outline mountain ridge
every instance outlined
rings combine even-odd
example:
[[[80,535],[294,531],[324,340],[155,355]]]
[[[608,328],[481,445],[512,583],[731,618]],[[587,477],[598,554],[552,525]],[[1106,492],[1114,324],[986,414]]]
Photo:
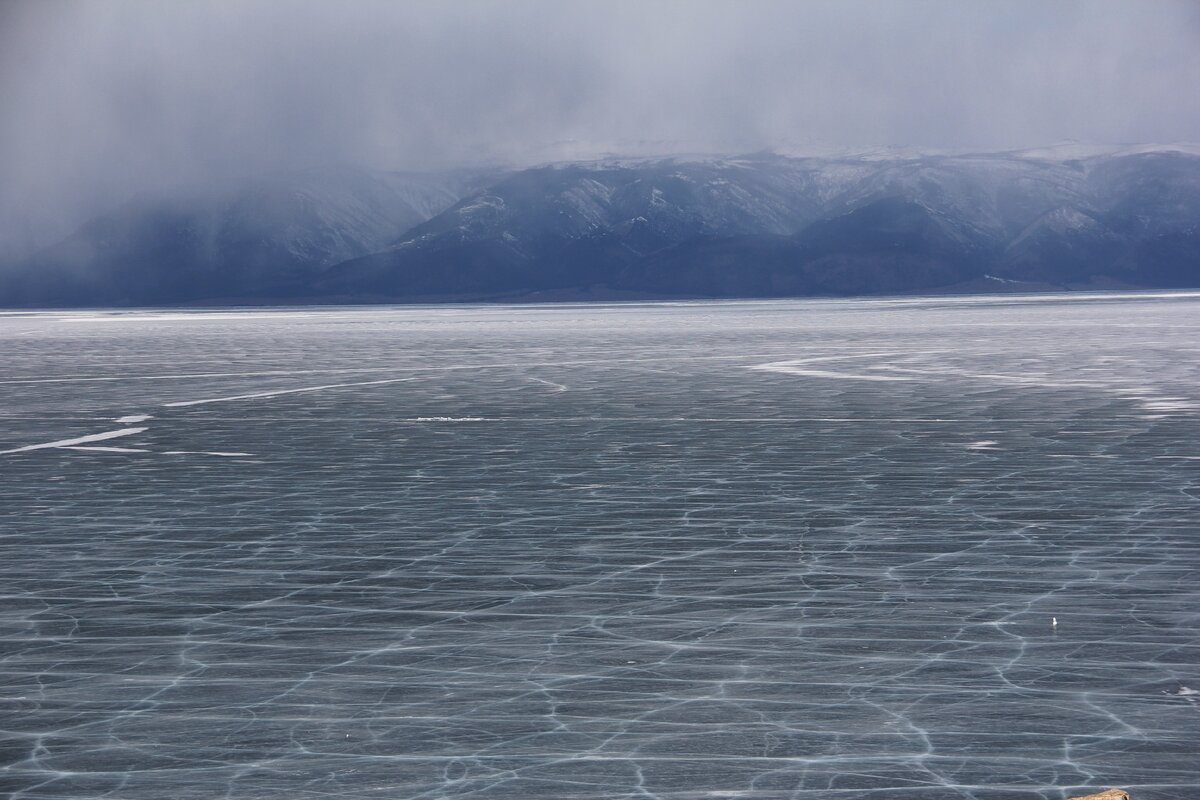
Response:
[[[522,169],[403,174],[341,169],[261,182],[204,202],[175,198],[123,209],[91,221],[71,237],[0,275],[0,306],[107,305],[288,300],[293,302],[478,300],[561,295],[691,297],[887,294],[926,291],[1096,288],[1178,288],[1200,286],[1200,147],[1139,145],[1090,154],[1066,145],[1038,150],[956,155],[787,156],[769,153],[566,162]]]

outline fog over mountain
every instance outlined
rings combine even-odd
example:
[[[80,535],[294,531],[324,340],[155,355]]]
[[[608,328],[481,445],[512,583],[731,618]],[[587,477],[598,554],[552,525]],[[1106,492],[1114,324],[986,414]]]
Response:
[[[1004,153],[1068,140],[1106,144],[1200,142],[1200,10],[1191,2],[746,2],[464,2],[460,3],[182,2],[11,0],[0,5],[0,256],[9,287],[34,265],[80,298],[109,280],[145,279],[152,259],[178,259],[175,274],[204,274],[202,295],[364,293],[346,275],[381,280],[381,259],[335,269],[338,264],[400,248],[412,236],[445,237],[453,227],[439,214],[472,197],[503,197],[549,175],[537,193],[569,192],[575,165],[598,159],[668,157],[696,165],[693,153],[725,154],[725,163],[748,163],[741,153],[824,157],[824,168],[796,159],[758,162],[751,183],[729,182],[752,197],[679,201],[679,219],[639,240],[635,269],[626,250],[601,264],[591,252],[579,268],[618,271],[645,290],[660,286],[664,265],[691,253],[710,266],[732,243],[659,253],[699,237],[796,236],[809,226],[882,198],[880,186],[917,181],[896,197],[929,209],[913,170],[948,179],[929,158]],[[1022,280],[1042,280],[1033,264],[1047,261],[1046,230],[1090,230],[1104,242],[1113,222],[1092,160],[1079,203],[1067,198],[1004,262],[1026,265]],[[597,226],[619,228],[639,180],[668,179],[673,168],[647,165],[590,175],[610,195]],[[992,265],[1025,229],[969,216],[975,265]],[[529,237],[541,226],[535,205],[517,225]],[[522,250],[529,263],[557,256],[545,239],[545,251]],[[688,181],[722,180],[688,166]],[[555,173],[524,172],[541,164],[560,164]],[[1120,188],[1111,197],[1155,197]],[[133,297],[138,292],[124,286],[105,295]],[[892,166],[865,175],[881,158]],[[976,185],[995,184],[967,169]],[[1154,173],[1179,188],[1178,176]]]
[[[0,273],[0,295],[6,305],[146,305],[184,303],[528,300],[878,294],[882,293],[1200,287],[1200,148],[1170,145],[1103,149],[1070,147],[955,156],[888,153],[834,157],[789,157],[765,152],[740,156],[621,159],[563,163],[519,170],[484,169],[421,173],[328,169],[278,175],[229,191],[147,197],[90,220],[77,233]]]

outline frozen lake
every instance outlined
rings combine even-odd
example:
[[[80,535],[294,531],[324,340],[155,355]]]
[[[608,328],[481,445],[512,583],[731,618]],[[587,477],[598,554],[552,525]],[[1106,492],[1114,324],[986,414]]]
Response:
[[[507,798],[1056,800],[1080,790],[1124,786],[1139,800],[1200,797],[1200,297],[1144,295],[482,308],[457,307],[0,315],[0,789],[16,798]]]

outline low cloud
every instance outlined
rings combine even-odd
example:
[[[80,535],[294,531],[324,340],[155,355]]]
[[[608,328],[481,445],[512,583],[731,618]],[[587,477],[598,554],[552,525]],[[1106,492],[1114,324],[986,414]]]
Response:
[[[533,1],[416,3],[237,0],[202,2],[19,0],[0,6],[0,256],[62,233],[88,215],[140,192],[338,162],[407,170],[499,162],[519,164],[613,153],[728,152],[766,148],[908,146],[989,151],[1073,139],[1101,142],[1200,140],[1200,14],[1195,3],[1130,1],[882,2]]]

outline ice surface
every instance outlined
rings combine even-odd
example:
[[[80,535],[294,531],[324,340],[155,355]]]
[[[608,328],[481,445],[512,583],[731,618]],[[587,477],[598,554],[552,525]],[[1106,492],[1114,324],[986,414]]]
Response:
[[[550,799],[1055,800],[1118,784],[1139,800],[1178,800],[1200,794],[1200,298],[1160,294],[1044,298],[955,298],[848,301],[340,309],[308,313],[122,314],[138,324],[62,325],[62,313],[0,316],[0,791],[16,798],[463,798]]]
[[[148,428],[127,428],[86,435],[74,438],[21,446],[0,451],[0,455],[14,454],[37,450],[52,448],[64,448],[131,435],[144,432]]]
[[[344,388],[384,385],[414,380],[411,378],[395,378],[371,381],[331,384],[265,391],[221,397],[163,403],[164,407],[174,408],[235,401],[250,400],[260,400],[288,394],[305,393]]]
[[[861,380],[887,382],[912,380],[912,378],[891,375],[857,374],[850,372],[815,369],[807,366],[814,363],[822,363],[842,361],[846,359],[881,358],[890,354],[852,354],[839,356],[825,356],[755,365],[749,369],[811,377],[833,378],[843,380]]]

